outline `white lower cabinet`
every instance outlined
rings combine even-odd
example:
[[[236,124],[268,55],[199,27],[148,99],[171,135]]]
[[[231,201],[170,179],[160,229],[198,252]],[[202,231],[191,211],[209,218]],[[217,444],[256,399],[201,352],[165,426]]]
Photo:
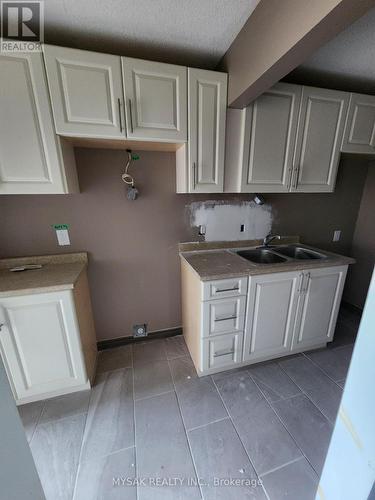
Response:
[[[239,333],[234,333],[218,336],[203,340],[202,357],[202,364],[203,370],[222,369],[229,368],[235,364],[241,362],[242,360],[243,332]]]
[[[69,290],[65,291],[0,298],[0,350],[17,404],[33,401],[47,397],[89,388],[90,384],[89,378],[92,374],[92,366],[87,362],[92,353],[85,352],[89,346],[87,335],[83,339],[81,336],[73,291]],[[91,350],[96,349],[91,342]],[[86,318],[85,324],[89,325]]]
[[[284,356],[314,348],[322,347],[333,339],[334,332],[347,271],[347,265],[286,272],[270,273],[260,275],[202,282],[199,277],[186,262],[182,262],[182,295],[183,329],[184,337],[195,366],[199,375],[205,375],[240,366]]]
[[[293,340],[292,349],[306,349],[321,343],[326,343],[333,340],[333,336],[345,281],[347,270],[347,266],[340,267],[313,269],[303,273],[304,277],[300,292],[298,309]]]
[[[294,324],[298,300],[298,289],[300,278],[300,273],[292,272],[286,272],[250,277],[247,318],[244,352],[244,361],[283,353],[288,354],[291,349]]]
[[[279,273],[250,277],[249,287],[247,317],[244,345],[244,361],[260,360],[291,353],[323,345],[332,340],[343,290],[347,270],[347,266],[341,266],[284,273]]]

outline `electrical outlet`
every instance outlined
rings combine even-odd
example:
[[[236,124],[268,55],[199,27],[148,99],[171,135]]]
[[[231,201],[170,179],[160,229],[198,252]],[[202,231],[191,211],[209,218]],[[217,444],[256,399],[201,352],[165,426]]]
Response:
[[[133,337],[145,337],[148,335],[147,330],[147,324],[139,324],[137,325],[133,325]]]
[[[240,227],[240,232],[244,232],[245,230],[245,224],[241,224]]]
[[[203,235],[202,236],[206,234],[206,226],[204,225],[200,225],[199,228],[199,235]]]
[[[333,236],[333,242],[336,242],[340,240],[341,234],[341,230],[335,230]]]

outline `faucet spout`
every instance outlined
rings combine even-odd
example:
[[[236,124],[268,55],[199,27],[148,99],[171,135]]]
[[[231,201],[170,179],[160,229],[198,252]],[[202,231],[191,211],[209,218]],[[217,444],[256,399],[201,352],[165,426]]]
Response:
[[[263,242],[263,246],[269,246],[272,241],[276,239],[280,240],[281,238],[281,236],[279,235],[274,235],[270,233],[264,238]]]

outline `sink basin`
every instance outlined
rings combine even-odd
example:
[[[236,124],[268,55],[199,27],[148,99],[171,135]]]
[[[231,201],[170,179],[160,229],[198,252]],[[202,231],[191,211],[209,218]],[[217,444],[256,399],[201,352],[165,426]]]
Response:
[[[237,251],[236,253],[240,256],[246,259],[255,263],[263,264],[267,264],[280,263],[287,261],[288,259],[282,256],[277,254],[270,250],[265,248],[256,248],[256,249]]]
[[[326,256],[318,252],[312,250],[297,246],[292,245],[294,246],[278,247],[273,250],[278,253],[286,256],[293,259],[302,260],[322,259],[326,258]]]

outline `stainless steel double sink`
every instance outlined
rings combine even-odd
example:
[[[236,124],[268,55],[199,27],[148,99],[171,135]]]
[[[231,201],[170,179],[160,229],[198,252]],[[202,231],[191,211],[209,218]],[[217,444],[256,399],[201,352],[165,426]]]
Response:
[[[236,251],[237,255],[254,263],[261,264],[275,264],[295,260],[318,260],[327,258],[327,256],[319,252],[296,245],[287,245],[289,246],[260,247],[253,249]]]

